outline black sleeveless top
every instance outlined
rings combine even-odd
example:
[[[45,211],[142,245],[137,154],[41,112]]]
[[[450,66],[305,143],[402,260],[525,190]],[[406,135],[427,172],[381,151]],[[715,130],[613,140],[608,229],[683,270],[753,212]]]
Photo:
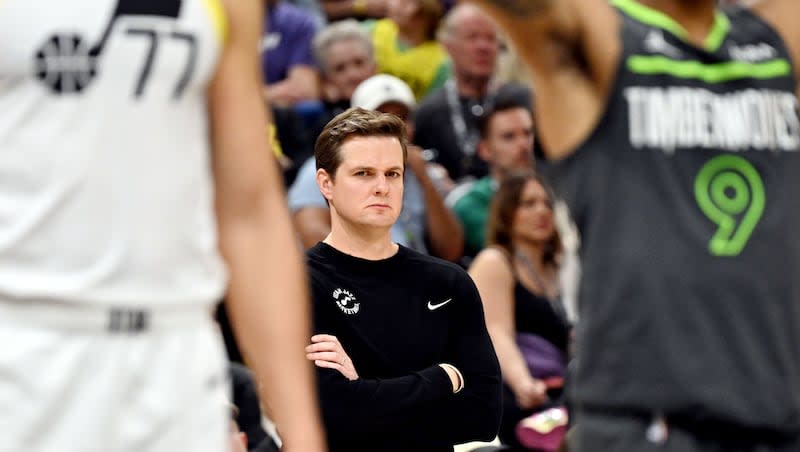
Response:
[[[533,293],[522,284],[515,274],[514,301],[515,329],[517,333],[529,333],[538,335],[547,340],[567,354],[569,326],[563,317],[559,315],[546,297]]]
[[[570,390],[579,405],[670,413],[789,431],[800,431],[800,137],[795,77],[788,52],[777,32],[751,12],[738,7],[721,10],[704,49],[682,40],[683,29],[668,17],[631,0],[613,0],[621,15],[623,52],[606,111],[594,133],[557,170],[567,170],[559,184],[581,232],[583,261],[575,375]]]

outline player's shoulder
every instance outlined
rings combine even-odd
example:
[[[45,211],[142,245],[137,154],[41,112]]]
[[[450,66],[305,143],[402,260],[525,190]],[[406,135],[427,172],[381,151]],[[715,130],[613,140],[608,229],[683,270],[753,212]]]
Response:
[[[800,47],[800,27],[797,26],[797,21],[800,16],[800,3],[796,0],[752,0],[745,3],[747,8],[773,27],[790,46]]]
[[[773,28],[784,42],[792,56],[793,61],[795,65],[800,65],[800,27],[797,26],[797,18],[800,17],[800,1],[794,0],[749,0],[746,4],[750,11],[751,11]]]
[[[784,17],[785,21],[795,23],[798,14],[800,14],[800,3],[795,0],[750,0],[741,2],[743,7],[761,15],[767,15],[771,17],[781,13],[788,14],[788,17]]]

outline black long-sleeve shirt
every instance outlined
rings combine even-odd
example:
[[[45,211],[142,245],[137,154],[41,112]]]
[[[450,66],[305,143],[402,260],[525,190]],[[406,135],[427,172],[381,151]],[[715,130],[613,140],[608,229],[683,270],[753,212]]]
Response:
[[[452,451],[455,443],[493,439],[499,427],[501,404],[501,379],[499,366],[486,326],[478,292],[469,276],[458,266],[402,247],[391,258],[375,261],[362,259],[345,254],[322,242],[307,252],[312,288],[315,334],[330,334],[336,336],[352,360],[360,378],[351,382],[334,369],[316,368],[322,412],[331,452],[360,450],[376,452],[412,451],[423,452]],[[439,363],[453,364],[464,375],[464,390],[454,395],[450,379]]]

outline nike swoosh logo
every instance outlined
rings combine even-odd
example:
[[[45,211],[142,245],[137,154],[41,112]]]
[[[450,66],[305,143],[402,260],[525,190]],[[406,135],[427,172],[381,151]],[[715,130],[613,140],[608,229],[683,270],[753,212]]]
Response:
[[[437,309],[445,305],[451,301],[452,301],[452,297],[448,299],[443,301],[443,302],[436,304],[434,304],[429,301],[427,305],[428,309],[432,311]]]

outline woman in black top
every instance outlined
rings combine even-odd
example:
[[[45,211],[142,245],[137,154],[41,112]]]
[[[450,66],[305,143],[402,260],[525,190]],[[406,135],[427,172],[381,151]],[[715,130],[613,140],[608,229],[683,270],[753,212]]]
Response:
[[[318,186],[330,205],[331,232],[326,239],[307,252],[313,299],[315,334],[306,350],[308,358],[316,364],[321,405],[331,451],[424,452],[452,451],[455,444],[476,440],[493,440],[499,426],[501,383],[499,367],[486,327],[479,295],[469,276],[456,265],[400,246],[391,241],[390,229],[401,211],[406,148],[403,122],[395,116],[361,109],[351,109],[333,119],[321,134],[315,150]]]
[[[503,374],[504,385],[503,420],[500,431],[500,438],[503,443],[522,449],[514,433],[516,424],[548,403],[548,388],[561,386],[568,347],[569,329],[564,309],[559,299],[558,262],[562,247],[553,219],[552,198],[536,172],[527,170],[511,174],[503,180],[494,198],[490,213],[487,234],[488,247],[477,255],[469,270],[479,290],[486,312],[487,325],[497,353]]]

